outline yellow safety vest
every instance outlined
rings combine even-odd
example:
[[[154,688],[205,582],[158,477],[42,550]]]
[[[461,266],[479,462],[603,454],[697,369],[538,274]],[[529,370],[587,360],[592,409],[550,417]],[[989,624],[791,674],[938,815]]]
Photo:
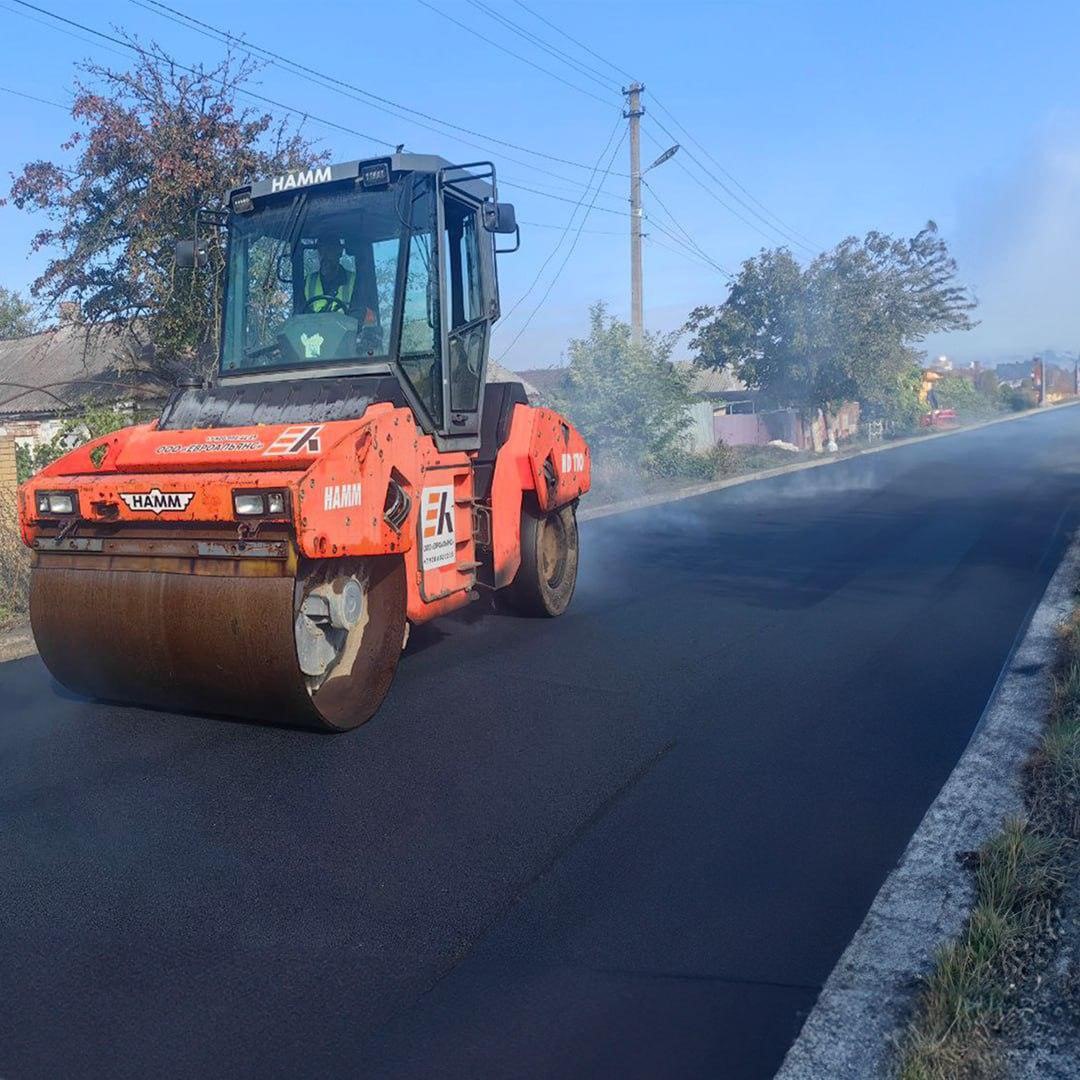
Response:
[[[346,271],[345,281],[340,285],[335,294],[328,294],[324,291],[320,272],[316,271],[308,275],[305,284],[305,298],[310,301],[316,297],[334,295],[347,309],[351,303],[355,284],[355,273]],[[336,305],[331,305],[327,299],[316,300],[311,309],[316,312],[321,312],[328,309],[339,310]]]

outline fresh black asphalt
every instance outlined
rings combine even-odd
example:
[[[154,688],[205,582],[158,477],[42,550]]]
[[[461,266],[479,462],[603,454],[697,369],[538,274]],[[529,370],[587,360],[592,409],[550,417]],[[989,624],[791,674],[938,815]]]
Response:
[[[0,666],[0,1076],[9,1077],[767,1077],[775,1070],[826,977],[972,733],[1013,643],[1063,551],[1080,487],[1080,409],[1067,409],[585,524],[580,591],[564,619],[538,622],[477,609],[416,632],[382,712],[358,733],[334,737],[89,703],[58,690],[36,657]]]

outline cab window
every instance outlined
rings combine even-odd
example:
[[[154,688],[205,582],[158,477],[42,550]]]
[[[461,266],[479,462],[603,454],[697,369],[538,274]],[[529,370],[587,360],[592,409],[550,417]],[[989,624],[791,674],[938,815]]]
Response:
[[[440,353],[439,305],[437,272],[438,264],[434,240],[431,183],[419,182],[413,197],[412,223],[405,258],[402,313],[399,352],[400,367],[410,385],[437,424],[442,424],[442,367]]]
[[[450,313],[449,356],[450,406],[453,411],[471,412],[478,410],[482,374],[481,365],[488,329],[487,314],[485,307],[476,208],[449,196],[445,202],[446,264]]]

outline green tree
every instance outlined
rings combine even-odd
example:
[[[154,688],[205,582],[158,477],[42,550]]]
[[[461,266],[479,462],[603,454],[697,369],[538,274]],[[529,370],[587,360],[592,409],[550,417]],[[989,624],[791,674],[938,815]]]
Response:
[[[222,209],[226,190],[250,180],[323,160],[294,127],[237,103],[257,67],[249,60],[228,56],[215,67],[183,70],[162,48],[128,39],[140,51],[132,69],[123,72],[93,63],[83,65],[71,111],[78,128],[62,148],[74,157],[66,164],[40,160],[28,163],[12,182],[11,197],[15,205],[43,215],[52,223],[36,235],[31,249],[56,251],[32,286],[32,295],[53,304],[63,300],[77,301],[88,325],[110,323],[133,330],[141,342],[154,344],[154,366],[166,377],[207,369],[216,350],[224,247],[215,229],[203,230],[210,264],[200,273],[174,272],[173,241],[192,235],[199,208]]]
[[[950,408],[955,410],[960,418],[967,420],[988,416],[1001,411],[1002,402],[998,392],[985,393],[972,381],[960,375],[947,374],[935,383],[934,390],[940,408]]]
[[[0,341],[30,336],[37,331],[38,325],[30,304],[15,291],[0,286]]]
[[[995,370],[991,369],[983,369],[976,374],[975,379],[975,385],[979,392],[985,396],[996,399],[1000,399],[1000,381]]]
[[[957,267],[932,222],[908,241],[873,231],[861,240],[850,237],[803,268],[786,248],[763,252],[744,263],[723,305],[696,308],[687,321],[699,365],[731,368],[746,385],[763,391],[777,403],[811,411],[821,407],[826,416],[845,400],[889,402],[898,392],[906,396],[919,355],[913,346],[934,331],[970,329],[974,302],[956,280]]]
[[[556,393],[554,404],[566,413],[594,448],[595,453],[610,460],[637,465],[673,446],[688,424],[687,408],[690,403],[690,375],[671,366],[670,354],[678,335],[646,335],[640,344],[634,344],[629,324],[607,314],[604,303],[596,303],[590,310],[590,329],[588,337],[569,342],[569,364],[564,388]]]

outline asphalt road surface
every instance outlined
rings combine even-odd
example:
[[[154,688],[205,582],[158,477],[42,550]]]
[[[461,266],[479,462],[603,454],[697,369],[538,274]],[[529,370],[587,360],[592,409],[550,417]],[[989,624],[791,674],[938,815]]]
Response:
[[[382,712],[356,734],[332,737],[89,703],[59,691],[36,657],[0,666],[0,1073],[3,1077],[767,1077],[776,1069],[833,965],[970,737],[1015,640],[1062,552],[1080,493],[1080,409],[1069,409],[586,524],[579,595],[563,620],[533,621],[476,610],[416,632]]]

